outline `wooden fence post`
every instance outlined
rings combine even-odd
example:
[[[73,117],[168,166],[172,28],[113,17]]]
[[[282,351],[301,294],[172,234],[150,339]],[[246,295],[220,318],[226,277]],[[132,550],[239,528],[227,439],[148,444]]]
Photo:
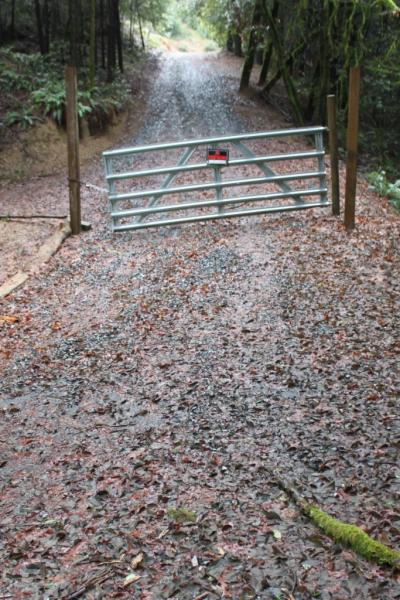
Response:
[[[76,67],[71,65],[66,67],[66,116],[67,132],[68,166],[69,197],[70,205],[70,221],[71,231],[73,235],[79,234],[81,230],[81,210],[80,187],[79,139],[79,131],[77,107],[77,78]]]
[[[345,204],[345,215],[344,221],[347,232],[355,228],[355,201],[356,197],[358,144],[359,118],[360,94],[360,82],[361,80],[360,67],[355,67],[350,70],[349,95],[348,122],[347,139],[347,156],[346,179]]]
[[[335,95],[327,95],[327,117],[329,133],[329,148],[331,172],[331,183],[332,205],[332,215],[340,215],[340,195],[339,172],[338,140],[337,129],[337,120],[336,99]]]

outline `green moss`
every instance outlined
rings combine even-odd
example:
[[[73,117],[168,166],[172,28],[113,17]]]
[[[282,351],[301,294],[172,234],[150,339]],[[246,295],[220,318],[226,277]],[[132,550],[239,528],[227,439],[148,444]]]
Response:
[[[384,564],[392,566],[396,566],[400,565],[400,552],[394,550],[370,537],[370,536],[357,526],[347,524],[328,515],[328,514],[316,507],[308,507],[306,511],[310,518],[330,537],[335,541],[346,545],[364,557],[379,564]]]
[[[175,521],[179,523],[191,522],[193,523],[197,521],[197,516],[195,512],[184,508],[168,508],[168,516]]]

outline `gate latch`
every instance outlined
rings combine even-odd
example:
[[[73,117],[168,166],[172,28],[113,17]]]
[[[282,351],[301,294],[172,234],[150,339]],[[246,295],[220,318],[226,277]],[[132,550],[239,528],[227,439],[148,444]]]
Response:
[[[212,148],[210,146],[207,150],[207,164],[212,165],[228,165],[229,159],[229,150],[221,148]]]

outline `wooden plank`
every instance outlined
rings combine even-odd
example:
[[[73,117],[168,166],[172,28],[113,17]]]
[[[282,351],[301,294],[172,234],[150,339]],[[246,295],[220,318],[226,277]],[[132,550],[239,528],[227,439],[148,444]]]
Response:
[[[356,196],[357,174],[358,144],[359,122],[360,91],[361,75],[360,67],[355,67],[350,70],[349,99],[348,119],[347,142],[347,156],[346,179],[345,202],[345,215],[344,219],[345,225],[347,231],[353,230],[355,226],[355,204]]]
[[[331,178],[332,213],[332,214],[337,216],[340,215],[340,194],[339,171],[338,137],[337,130],[337,116],[336,99],[335,95],[327,95],[327,117],[329,133],[329,152],[330,156]]]
[[[69,198],[70,202],[70,217],[71,231],[73,235],[79,234],[81,230],[81,210],[80,187],[79,141],[79,131],[77,107],[77,78],[76,67],[70,65],[66,67],[66,98],[67,102],[66,111],[67,133],[68,163]]]
[[[26,269],[26,272],[19,271],[16,275],[8,279],[5,283],[0,286],[0,299],[4,298],[27,281],[30,276],[39,273],[41,266],[51,258],[58,250],[63,242],[71,233],[69,221],[64,221],[59,227],[44,243],[39,249],[35,256]]]

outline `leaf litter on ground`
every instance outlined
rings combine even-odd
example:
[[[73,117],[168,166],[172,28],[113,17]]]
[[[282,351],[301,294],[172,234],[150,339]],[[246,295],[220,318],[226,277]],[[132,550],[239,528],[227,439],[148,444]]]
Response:
[[[382,566],[376,566],[333,542],[302,515],[275,477],[283,472],[293,487],[332,516],[363,527],[372,536],[396,549],[400,542],[398,498],[399,296],[399,219],[385,201],[380,200],[359,181],[357,231],[347,236],[340,221],[325,213],[285,215],[194,225],[111,237],[105,199],[93,189],[83,189],[84,208],[95,226],[83,237],[70,239],[40,274],[3,304],[2,315],[19,315],[18,328],[8,324],[0,329],[1,390],[0,461],[2,525],[0,594],[24,597],[72,598],[91,594],[93,598],[196,598],[324,598],[398,598],[398,574]],[[184,86],[191,60],[201,60],[194,72],[203,92],[211,93],[223,77],[228,112],[219,124],[228,132],[238,63],[226,57],[171,59],[154,85],[161,100],[173,97],[176,84]],[[264,110],[252,104],[238,126],[254,130],[265,116]],[[197,517],[192,523],[171,519],[170,507],[185,507]],[[171,134],[149,116],[148,141]],[[85,172],[94,184],[103,185],[104,174],[96,163]],[[283,128],[278,116],[268,110],[269,127]],[[33,180],[25,197],[41,197]],[[178,135],[188,124],[177,113]],[[211,107],[202,131],[216,119]],[[43,202],[56,201],[48,189]],[[155,101],[153,114],[164,114]],[[68,201],[61,189],[57,202]],[[129,575],[141,578],[123,585]]]

